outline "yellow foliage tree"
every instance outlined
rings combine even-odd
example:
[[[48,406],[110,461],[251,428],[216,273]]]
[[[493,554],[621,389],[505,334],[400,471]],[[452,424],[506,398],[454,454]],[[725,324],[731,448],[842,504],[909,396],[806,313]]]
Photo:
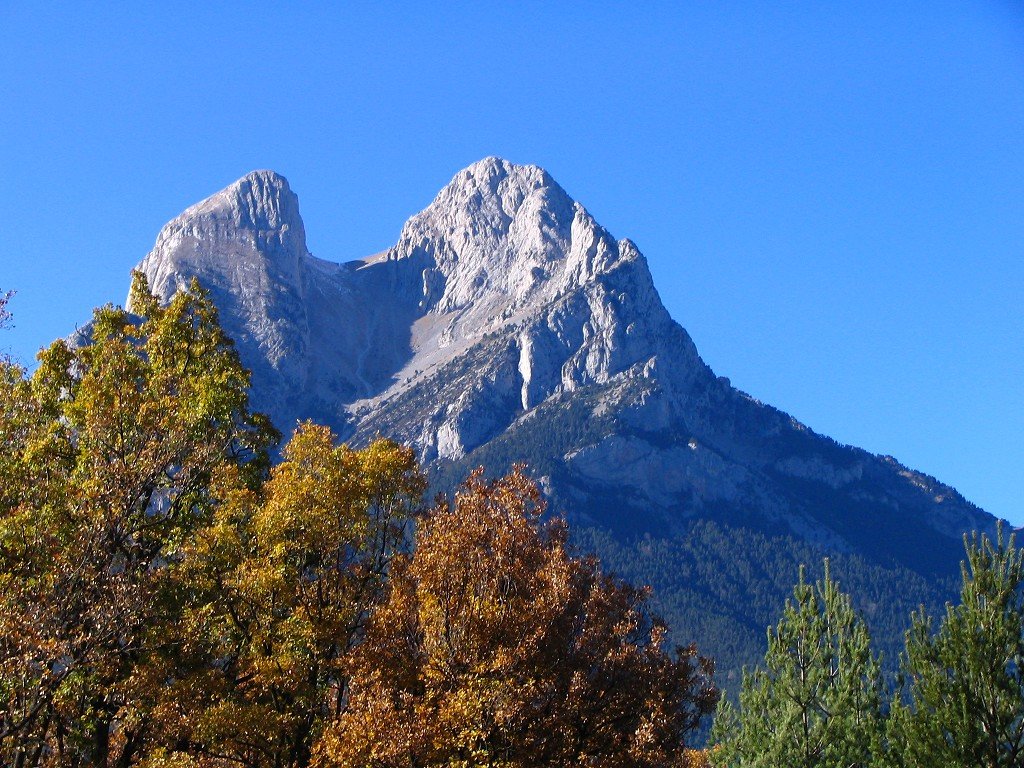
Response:
[[[687,749],[684,752],[680,768],[711,768],[712,765],[708,750],[697,750]]]
[[[241,482],[254,482],[267,467],[266,447],[274,435],[266,419],[248,412],[248,375],[217,323],[216,310],[196,284],[162,308],[136,273],[131,294],[138,316],[110,306],[95,312],[88,343],[74,347],[59,341],[41,354],[33,376],[7,361],[0,363],[0,581],[0,763],[7,765],[129,765],[142,753],[150,735],[152,692],[140,693],[144,671],[163,653],[165,638],[180,616],[164,587],[164,574],[174,569],[181,541],[211,513],[210,477],[229,466]]]
[[[381,439],[361,450],[335,446],[330,429],[307,423],[299,427],[265,486],[256,492],[237,482],[232,468],[218,477],[214,487],[223,500],[211,524],[195,534],[175,575],[191,607],[182,626],[182,647],[190,649],[192,659],[179,659],[193,674],[181,676],[168,693],[163,728],[167,736],[165,759],[175,753],[191,755],[201,765],[298,766],[308,765],[311,745],[325,720],[335,717],[345,705],[347,688],[346,656],[360,639],[370,610],[380,601],[391,557],[405,537],[405,526],[426,487],[411,450]]]

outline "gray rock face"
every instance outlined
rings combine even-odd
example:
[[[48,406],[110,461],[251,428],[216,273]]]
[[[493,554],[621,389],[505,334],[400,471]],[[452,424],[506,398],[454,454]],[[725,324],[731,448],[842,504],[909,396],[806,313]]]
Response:
[[[993,528],[994,519],[942,484],[887,459],[836,443],[733,388],[704,365],[686,331],[668,315],[655,289],[644,257],[630,240],[616,240],[541,169],[488,158],[457,174],[426,209],[406,222],[395,247],[362,261],[336,265],[309,255],[296,199],[284,178],[266,170],[252,173],[166,224],[140,267],[165,299],[195,276],[211,292],[246,364],[254,371],[253,399],[287,433],[303,417],[325,422],[356,443],[383,433],[413,445],[441,477],[483,461],[496,470],[520,458],[535,466],[557,507],[577,520],[637,533],[678,531],[696,517],[716,517],[905,565],[926,573],[957,551],[962,530]]]
[[[388,281],[390,271],[386,264],[336,264],[314,258],[308,251],[297,198],[283,177],[270,171],[256,171],[184,212],[162,228],[153,249],[139,265],[157,294],[167,299],[195,277],[210,291],[221,313],[222,325],[239,346],[241,356],[254,375],[253,399],[256,407],[273,415],[276,424],[288,431],[299,419],[312,418],[347,430],[345,404],[377,392],[408,356],[408,335],[414,304],[407,313]]]

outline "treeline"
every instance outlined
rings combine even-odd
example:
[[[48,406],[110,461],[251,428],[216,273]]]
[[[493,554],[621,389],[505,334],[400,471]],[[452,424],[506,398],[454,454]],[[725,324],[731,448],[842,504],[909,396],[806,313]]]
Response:
[[[653,588],[652,603],[677,638],[696,638],[702,650],[714,656],[719,686],[735,694],[741,682],[743,668],[761,664],[766,650],[765,627],[776,624],[802,565],[806,564],[806,577],[812,581],[823,577],[824,548],[789,536],[773,536],[715,519],[688,520],[684,531],[672,537],[616,537],[601,529],[574,525],[572,539],[580,551],[598,553],[604,567],[630,582],[650,584]],[[854,608],[865,618],[888,685],[894,684],[910,615],[922,605],[933,615],[941,612],[946,601],[954,599],[959,590],[959,578],[928,579],[906,568],[878,565],[856,554],[835,552],[829,555],[831,574],[851,595]]]
[[[539,490],[520,471],[491,482],[474,472],[451,497],[425,503],[426,482],[410,450],[382,439],[359,451],[337,445],[329,429],[302,424],[273,463],[270,453],[278,437],[266,418],[248,409],[249,377],[219,326],[213,305],[196,284],[162,307],[136,274],[130,301],[137,316],[109,306],[96,312],[86,344],[49,346],[32,375],[8,361],[0,364],[0,764],[7,766],[254,766],[679,766],[698,760],[686,740],[718,701],[709,663],[692,647],[667,649],[665,625],[650,609],[646,592],[605,575],[596,560],[571,556],[563,523],[546,520]]]

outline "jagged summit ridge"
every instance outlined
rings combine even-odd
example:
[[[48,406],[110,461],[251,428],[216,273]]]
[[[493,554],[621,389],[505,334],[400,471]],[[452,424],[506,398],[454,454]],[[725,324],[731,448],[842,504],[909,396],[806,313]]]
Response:
[[[458,310],[486,296],[520,304],[538,292],[543,301],[610,270],[619,260],[643,260],[636,248],[626,240],[620,244],[606,231],[539,166],[516,165],[492,156],[476,163],[457,174],[426,209],[406,222],[397,244],[389,252],[389,258],[433,260],[433,272],[425,276],[425,303],[441,312]]]
[[[366,418],[491,335],[508,335],[512,344],[489,363],[498,386],[468,387],[458,405],[434,412],[412,440],[427,456],[459,456],[498,433],[520,414],[552,396],[650,365],[653,357],[686,359],[677,370],[704,375],[704,367],[687,335],[664,311],[643,256],[629,240],[616,241],[542,169],[488,157],[457,174],[428,207],[405,223],[396,245],[380,256],[339,266],[309,255],[297,199],[282,176],[270,171],[254,172],[189,209],[163,228],[152,251],[140,265],[156,291],[166,299],[195,275],[217,295],[229,332],[237,339],[245,362],[259,372],[264,385],[255,389],[257,404],[284,417],[285,428],[297,418],[330,412],[329,422],[343,431],[357,430]],[[482,420],[470,419],[498,389],[502,406]],[[654,338],[679,342],[659,351],[650,345]]]
[[[629,240],[617,241],[542,169],[489,157],[457,174],[425,210],[409,219],[386,259],[398,270],[421,273],[419,316],[412,329],[412,356],[395,378],[395,384],[374,397],[353,405],[353,413],[369,428],[394,429],[378,422],[379,415],[407,396],[426,372],[452,368],[451,363],[495,336],[502,339],[477,369],[478,377],[459,391],[449,386],[452,403],[429,404],[416,431],[401,433],[429,458],[458,458],[486,442],[530,410],[550,398],[622,376],[649,374],[657,357],[666,373],[681,381],[710,375],[683,329],[670,318],[658,297],[645,259]]]

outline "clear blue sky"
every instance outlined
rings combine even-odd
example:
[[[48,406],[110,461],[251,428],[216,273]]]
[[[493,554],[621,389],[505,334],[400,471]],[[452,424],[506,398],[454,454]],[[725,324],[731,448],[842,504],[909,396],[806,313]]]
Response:
[[[162,223],[255,167],[286,174],[298,193],[313,254],[337,261],[368,255],[394,243],[403,220],[424,206],[458,169],[489,154],[543,166],[617,236],[633,238],[648,257],[663,299],[717,373],[835,439],[887,454],[940,478],[995,514],[1024,525],[1024,305],[1024,5],[1004,1],[877,3],[540,3],[353,3],[345,10],[314,3],[121,4],[0,3],[0,286],[15,289],[16,328],[0,336],[0,344],[27,362],[40,346],[71,331],[99,303],[124,300],[130,268],[149,250]]]

